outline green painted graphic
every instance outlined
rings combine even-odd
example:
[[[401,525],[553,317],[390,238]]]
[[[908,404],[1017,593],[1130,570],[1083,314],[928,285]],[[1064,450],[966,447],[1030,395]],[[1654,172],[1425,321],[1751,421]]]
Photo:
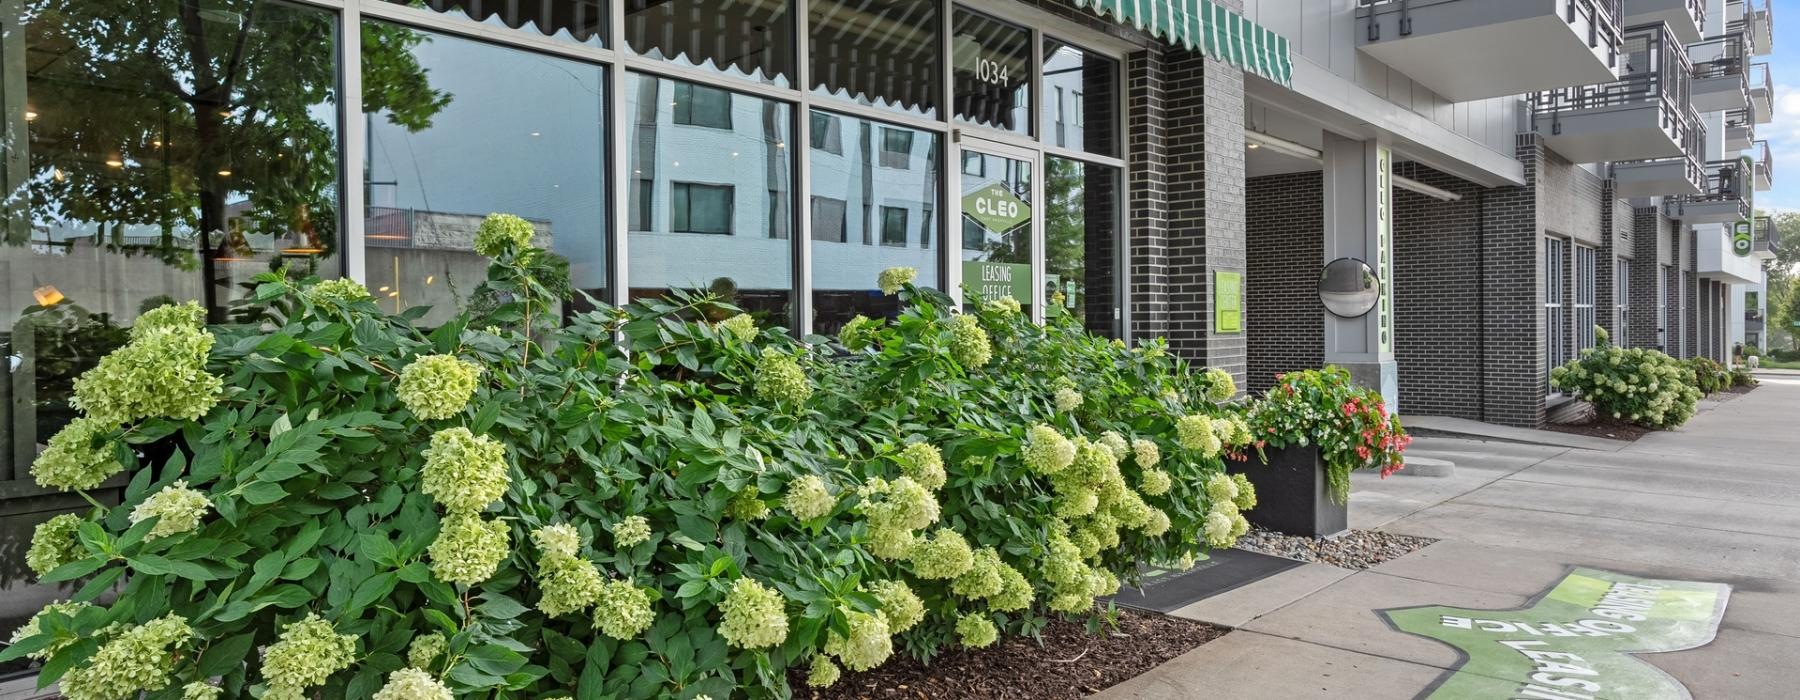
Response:
[[[1215,314],[1215,332],[1224,333],[1237,333],[1242,331],[1242,314],[1243,306],[1241,273],[1232,271],[1215,270],[1213,291]]]
[[[1024,304],[1031,304],[1031,266],[1026,264],[979,261],[965,261],[963,269],[963,283],[977,294],[980,300],[993,300],[1010,296]]]
[[[963,198],[962,212],[990,231],[1004,233],[1029,220],[1031,216],[1031,207],[1002,184],[994,183],[976,190]]]
[[[1748,257],[1753,251],[1754,245],[1753,222],[1748,220],[1734,222],[1731,240],[1733,253],[1739,257]]]
[[[1577,568],[1530,606],[1517,610],[1478,610],[1433,606],[1380,610],[1395,629],[1445,642],[1461,651],[1466,661],[1420,697],[1451,699],[1528,698],[1539,700],[1577,700],[1600,697],[1640,700],[1690,700],[1689,690],[1664,672],[1632,654],[1675,651],[1706,645],[1713,640],[1728,600],[1730,586],[1718,583],[1639,578],[1607,571]]]

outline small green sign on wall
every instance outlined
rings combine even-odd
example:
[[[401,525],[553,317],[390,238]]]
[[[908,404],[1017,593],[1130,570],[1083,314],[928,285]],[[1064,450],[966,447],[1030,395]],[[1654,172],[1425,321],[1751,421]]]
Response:
[[[963,197],[962,212],[990,231],[1004,233],[1028,221],[1032,215],[1031,207],[1006,187],[994,182]]]
[[[965,261],[963,270],[964,284],[975,292],[981,301],[993,300],[1010,296],[1023,304],[1032,303],[1030,265],[987,261]]]
[[[1242,333],[1242,318],[1243,306],[1242,273],[1234,271],[1214,270],[1213,298],[1215,313],[1215,333]]]

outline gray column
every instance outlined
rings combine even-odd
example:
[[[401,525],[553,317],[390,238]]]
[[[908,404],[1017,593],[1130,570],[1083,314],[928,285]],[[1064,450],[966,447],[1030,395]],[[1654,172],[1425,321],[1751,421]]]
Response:
[[[1383,294],[1375,310],[1359,318],[1343,318],[1325,313],[1325,362],[1347,368],[1359,384],[1382,392],[1391,409],[1399,410],[1397,366],[1393,355],[1392,320],[1392,221],[1391,150],[1385,143],[1351,139],[1326,132],[1323,151],[1323,174],[1325,209],[1323,264],[1343,257],[1363,260],[1376,270]]]

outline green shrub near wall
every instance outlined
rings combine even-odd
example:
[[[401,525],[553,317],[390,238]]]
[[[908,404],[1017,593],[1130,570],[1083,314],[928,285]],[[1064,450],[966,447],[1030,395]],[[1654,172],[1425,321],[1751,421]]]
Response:
[[[1621,348],[1611,343],[1601,329],[1596,329],[1599,340],[1598,346],[1582,350],[1580,357],[1552,370],[1551,383],[1553,387],[1572,393],[1593,404],[1601,414],[1653,428],[1680,426],[1693,415],[1701,395],[1692,366],[1658,351],[1644,348]]]
[[[1055,614],[1083,615],[1145,563],[1188,565],[1209,546],[1227,546],[1248,527],[1239,512],[1256,496],[1224,474],[1220,454],[1249,444],[1227,373],[1192,371],[1156,341],[1134,349],[1085,334],[1069,319],[1038,327],[1005,301],[957,314],[944,294],[911,286],[907,270],[885,272],[880,285],[906,305],[893,321],[853,320],[837,339],[795,340],[705,296],[681,295],[553,318],[557,260],[529,247],[529,224],[494,216],[477,237],[477,249],[496,258],[472,311],[432,331],[414,326],[415,313],[385,314],[355,282],[292,283],[278,274],[261,277],[252,301],[266,325],[202,328],[197,306],[167,306],[141,318],[128,343],[75,384],[75,402],[87,415],[58,436],[32,470],[43,484],[81,491],[121,471],[133,473],[122,506],[59,517],[38,530],[28,558],[43,580],[75,583],[76,594],[38,614],[0,658],[34,657],[71,698],[346,698],[763,697],[789,694],[787,669],[798,666],[819,686],[903,652],[926,659],[948,646],[985,647],[1002,634],[1031,634]],[[93,602],[117,588],[116,603]]]
[[[1695,385],[1705,396],[1730,388],[1733,383],[1731,372],[1718,362],[1706,357],[1695,357],[1687,361],[1689,368],[1695,374]]]

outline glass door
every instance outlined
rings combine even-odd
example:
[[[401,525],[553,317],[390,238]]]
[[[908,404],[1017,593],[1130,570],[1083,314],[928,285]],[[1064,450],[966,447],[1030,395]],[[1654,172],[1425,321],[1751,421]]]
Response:
[[[967,303],[978,303],[1006,297],[1015,298],[1032,318],[1038,318],[1042,292],[1039,276],[1042,266],[1039,231],[1038,154],[1029,150],[965,138],[960,155],[961,280],[968,293]]]

